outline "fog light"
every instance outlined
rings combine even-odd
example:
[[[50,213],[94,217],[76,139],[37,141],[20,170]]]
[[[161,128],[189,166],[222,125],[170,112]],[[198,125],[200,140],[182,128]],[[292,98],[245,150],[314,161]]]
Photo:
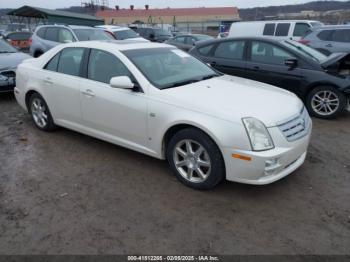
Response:
[[[279,160],[280,159],[276,158],[274,159],[270,159],[265,161],[265,173],[266,175],[270,175],[274,173],[274,171],[280,167]]]

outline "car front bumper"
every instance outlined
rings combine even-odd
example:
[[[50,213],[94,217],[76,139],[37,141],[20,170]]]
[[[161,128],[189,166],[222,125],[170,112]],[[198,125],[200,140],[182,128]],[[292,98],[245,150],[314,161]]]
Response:
[[[226,169],[226,180],[248,184],[263,185],[272,183],[292,173],[304,163],[307,154],[307,150],[311,135],[312,124],[311,123],[309,129],[306,135],[294,142],[288,142],[285,138],[282,133],[277,127],[269,128],[269,131],[274,140],[275,148],[270,150],[258,152],[253,151],[237,150],[230,148],[224,148],[223,151]],[[237,154],[239,156],[244,156],[241,158],[236,158]]]

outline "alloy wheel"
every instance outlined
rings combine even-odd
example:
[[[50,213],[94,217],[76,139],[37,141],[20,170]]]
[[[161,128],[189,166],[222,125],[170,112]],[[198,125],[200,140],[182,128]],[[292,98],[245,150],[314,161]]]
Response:
[[[32,100],[31,109],[32,116],[36,124],[41,128],[45,128],[48,122],[48,116],[46,107],[41,99],[37,98],[35,98]]]
[[[187,180],[194,183],[200,183],[204,181],[209,177],[211,170],[211,163],[209,155],[205,148],[197,142],[189,139],[185,139],[177,143],[174,149],[173,156],[173,160],[176,168],[179,173]]]
[[[334,92],[329,90],[323,90],[318,92],[312,97],[311,104],[312,108],[317,114],[325,116],[330,115],[334,113],[338,110],[340,103],[338,95]]]

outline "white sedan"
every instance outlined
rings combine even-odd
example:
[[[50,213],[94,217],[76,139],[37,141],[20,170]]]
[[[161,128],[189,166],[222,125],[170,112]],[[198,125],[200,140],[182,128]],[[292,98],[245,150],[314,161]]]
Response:
[[[179,180],[186,185],[198,189],[208,189],[213,187],[225,178],[231,181],[260,185],[271,183],[288,175],[298,168],[304,162],[310,137],[312,124],[309,116],[301,101],[292,93],[272,86],[240,78],[223,75],[186,53],[166,44],[150,43],[140,43],[125,40],[104,42],[79,42],[57,46],[39,58],[27,60],[18,66],[15,93],[18,103],[31,114],[36,126],[43,131],[53,131],[58,125],[161,159],[166,159]]]

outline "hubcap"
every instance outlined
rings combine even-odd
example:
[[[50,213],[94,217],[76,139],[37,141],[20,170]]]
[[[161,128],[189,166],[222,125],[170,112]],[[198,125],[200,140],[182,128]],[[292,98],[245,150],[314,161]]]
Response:
[[[339,107],[339,98],[337,94],[331,91],[321,91],[317,93],[316,93],[312,98],[311,104],[314,111],[320,115],[330,115],[337,111]]]
[[[174,163],[178,172],[188,181],[196,183],[200,183],[204,181],[209,177],[211,169],[211,163],[209,155],[202,145],[195,141],[185,139],[176,144],[173,156]]]
[[[34,98],[32,102],[31,107],[32,116],[35,122],[39,127],[43,128],[47,125],[48,117],[46,108],[44,105],[42,100],[38,98]]]

